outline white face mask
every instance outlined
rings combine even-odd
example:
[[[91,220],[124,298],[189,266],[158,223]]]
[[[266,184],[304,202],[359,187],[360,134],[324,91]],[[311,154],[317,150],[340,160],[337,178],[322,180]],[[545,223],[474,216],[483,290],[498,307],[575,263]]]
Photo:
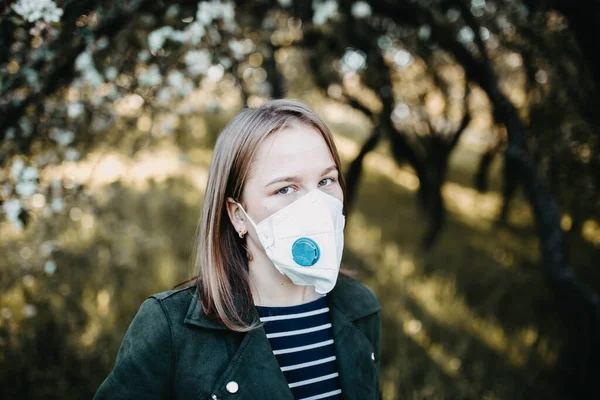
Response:
[[[242,206],[238,204],[255,229],[267,255],[279,272],[289,277],[294,284],[313,286],[319,294],[325,294],[332,290],[336,283],[340,266],[344,241],[343,231],[346,217],[342,214],[343,206],[342,202],[318,189],[315,189],[257,224],[253,222]]]

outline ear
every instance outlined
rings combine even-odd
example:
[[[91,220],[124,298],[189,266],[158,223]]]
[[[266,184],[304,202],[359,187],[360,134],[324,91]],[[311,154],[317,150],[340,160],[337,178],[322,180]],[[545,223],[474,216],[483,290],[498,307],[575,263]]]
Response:
[[[247,219],[239,204],[235,200],[231,198],[227,198],[226,206],[228,215],[231,223],[234,228],[238,233],[246,234],[248,231],[248,224]]]

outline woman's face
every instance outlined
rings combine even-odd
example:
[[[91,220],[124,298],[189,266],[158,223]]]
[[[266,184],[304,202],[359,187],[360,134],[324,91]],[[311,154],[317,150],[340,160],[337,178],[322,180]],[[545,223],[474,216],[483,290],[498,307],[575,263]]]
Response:
[[[315,189],[319,189],[343,202],[343,193],[338,180],[339,172],[322,135],[314,128],[303,126],[295,126],[274,133],[267,137],[260,146],[251,166],[250,175],[243,189],[242,204],[250,218],[257,224],[274,213]],[[229,202],[231,220],[238,232],[241,230],[249,233],[248,243],[250,247],[260,247],[256,233],[239,208]]]

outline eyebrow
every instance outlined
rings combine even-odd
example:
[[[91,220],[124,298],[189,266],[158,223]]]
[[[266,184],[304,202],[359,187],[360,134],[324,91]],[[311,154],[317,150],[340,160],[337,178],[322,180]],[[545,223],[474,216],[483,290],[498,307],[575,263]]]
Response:
[[[265,187],[269,186],[276,183],[283,182],[292,182],[296,183],[300,181],[298,177],[292,176],[281,176],[283,177],[278,177],[274,179],[265,185]],[[338,169],[336,165],[332,165],[324,170],[321,174],[321,176],[322,176],[330,172]]]

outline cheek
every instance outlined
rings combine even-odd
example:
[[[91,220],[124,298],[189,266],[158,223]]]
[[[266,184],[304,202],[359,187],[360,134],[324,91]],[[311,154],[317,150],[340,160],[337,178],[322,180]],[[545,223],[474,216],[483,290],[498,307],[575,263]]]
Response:
[[[260,206],[261,220],[267,218],[278,211],[297,200],[299,196],[291,194],[293,195],[285,195],[265,196],[262,200]]]
[[[340,185],[338,184],[336,184],[332,189],[330,193],[331,195],[339,200],[343,203],[344,201],[344,197],[342,189]]]
[[[265,201],[265,197],[258,184],[251,178],[245,183],[243,191],[243,196],[245,209],[249,216],[255,224],[261,223],[260,222],[269,215],[269,206]]]
[[[252,202],[248,202],[249,213],[251,218],[258,224],[279,210],[284,207],[289,203],[286,199],[286,196],[270,196],[264,195],[262,196],[256,196]]]

